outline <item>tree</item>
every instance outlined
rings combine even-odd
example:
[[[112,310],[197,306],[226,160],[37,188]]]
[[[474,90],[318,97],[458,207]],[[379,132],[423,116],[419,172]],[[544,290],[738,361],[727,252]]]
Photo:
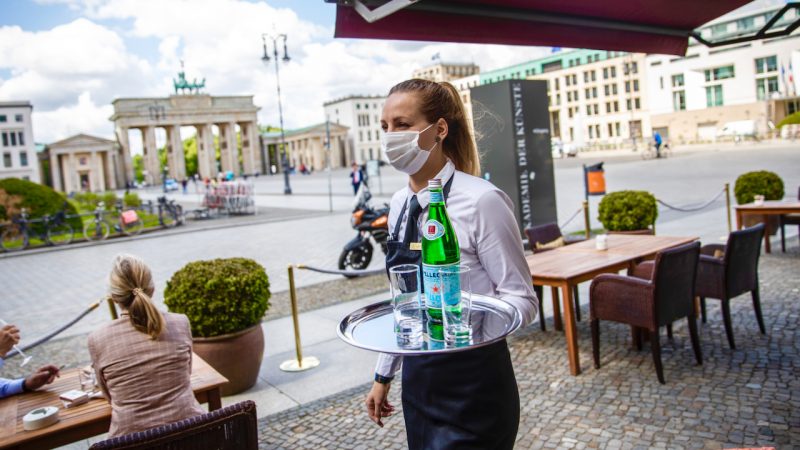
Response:
[[[138,183],[144,180],[143,170],[144,172],[144,166],[143,157],[140,153],[132,157],[132,159],[134,170],[134,177]]]

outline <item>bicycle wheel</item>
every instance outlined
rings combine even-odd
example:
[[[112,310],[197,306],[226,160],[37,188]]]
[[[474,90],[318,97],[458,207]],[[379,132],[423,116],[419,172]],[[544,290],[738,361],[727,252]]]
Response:
[[[162,209],[160,220],[163,227],[167,228],[171,228],[176,226],[177,222],[177,216],[174,209],[170,207]]]
[[[13,226],[14,227],[5,228],[0,236],[0,244],[4,250],[9,252],[21,250],[27,248],[28,244],[27,236],[17,227]]]
[[[121,231],[126,235],[131,236],[139,235],[144,228],[144,222],[140,219],[136,220],[128,223],[123,223],[121,220],[119,226]]]
[[[103,221],[93,220],[84,227],[83,233],[86,239],[90,241],[98,241],[106,239],[110,233],[110,227],[107,222]]]
[[[68,223],[60,223],[47,228],[47,240],[52,245],[57,246],[69,244],[73,241],[74,233],[73,229]]]
[[[641,156],[643,160],[649,160],[654,158],[655,156],[655,151],[653,148],[649,147],[642,151]]]

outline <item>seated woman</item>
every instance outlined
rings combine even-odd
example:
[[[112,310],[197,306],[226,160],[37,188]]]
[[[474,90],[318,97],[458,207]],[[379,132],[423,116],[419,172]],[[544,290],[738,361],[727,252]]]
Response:
[[[120,255],[115,259],[110,278],[110,297],[122,310],[120,318],[89,334],[89,351],[99,384],[111,403],[112,415],[109,436],[114,437],[177,421],[204,413],[194,396],[190,382],[192,355],[192,338],[188,319],[184,315],[159,312],[150,300],[155,290],[151,272],[144,262],[134,256]]]

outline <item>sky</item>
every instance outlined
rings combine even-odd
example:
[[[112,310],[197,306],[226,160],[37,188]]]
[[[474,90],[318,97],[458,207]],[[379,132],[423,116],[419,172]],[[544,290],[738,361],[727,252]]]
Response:
[[[214,95],[254,95],[254,103],[260,107],[259,124],[277,125],[278,119],[274,65],[266,67],[262,62],[261,34],[267,32],[287,33],[290,63],[279,63],[285,127],[292,129],[324,122],[323,102],[349,95],[384,95],[392,85],[410,77],[413,70],[431,64],[431,57],[438,53],[444,62],[476,63],[485,71],[530,60],[551,53],[551,48],[534,47],[368,40],[334,39],[335,5],[317,0],[0,0],[0,101],[28,99],[34,106],[33,121],[35,142],[48,143],[80,133],[114,138],[111,100],[122,97],[164,97],[173,93],[172,81],[184,61],[187,79],[206,79],[205,92]],[[785,0],[759,0],[753,3],[780,3]],[[164,131],[158,131],[156,141],[164,142]],[[136,136],[132,135],[131,145],[137,150]]]
[[[29,100],[33,105],[34,139],[45,144],[80,133],[114,138],[111,100],[122,97],[164,97],[173,93],[172,81],[184,60],[187,79],[206,79],[205,92],[214,95],[254,95],[254,103],[260,107],[259,123],[276,125],[278,121],[274,65],[263,65],[261,34],[267,32],[287,33],[290,63],[281,62],[280,77],[285,125],[289,130],[325,121],[322,102],[353,94],[384,95],[392,85],[410,77],[414,69],[430,64],[432,55],[439,53],[444,62],[473,62],[488,70],[532,59],[550,53],[549,48],[365,40],[333,39],[335,6],[318,0],[0,0],[0,101]]]

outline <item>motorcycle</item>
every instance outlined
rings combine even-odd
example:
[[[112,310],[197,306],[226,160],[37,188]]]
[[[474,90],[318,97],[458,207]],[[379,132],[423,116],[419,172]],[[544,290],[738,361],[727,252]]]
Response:
[[[338,269],[343,270],[363,270],[367,268],[371,261],[374,249],[372,241],[380,245],[382,252],[387,252],[389,206],[385,204],[380,208],[374,208],[369,203],[371,196],[367,184],[363,182],[356,197],[350,225],[357,231],[357,235],[345,245],[338,262]]]

